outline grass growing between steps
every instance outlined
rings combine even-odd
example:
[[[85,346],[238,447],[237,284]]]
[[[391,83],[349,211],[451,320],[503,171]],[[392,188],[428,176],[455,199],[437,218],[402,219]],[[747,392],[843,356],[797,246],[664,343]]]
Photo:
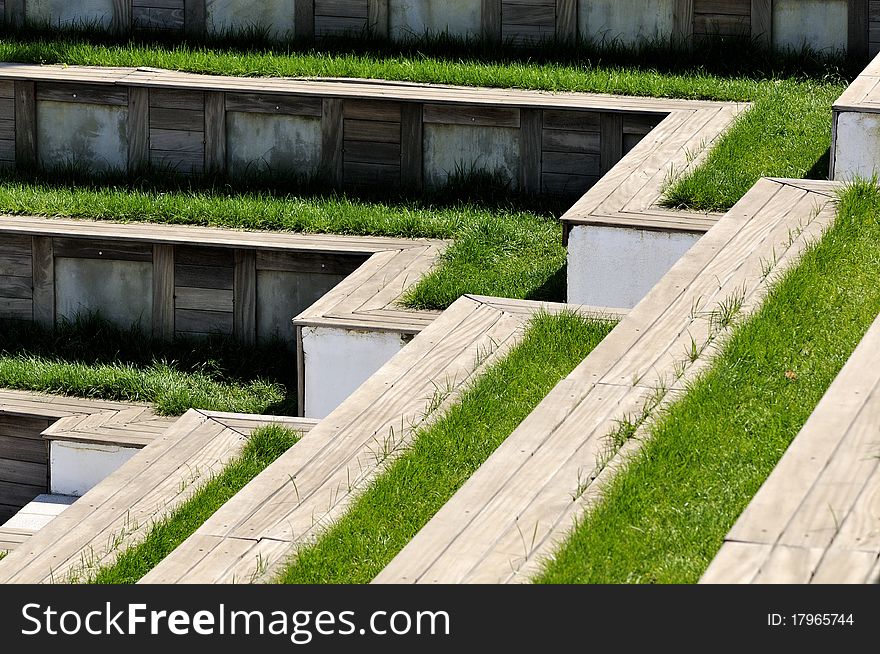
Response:
[[[878,314],[880,307],[880,196],[875,183],[856,182],[842,194],[837,220],[820,242],[807,250],[799,264],[777,281],[760,310],[738,326],[710,370],[694,382],[688,393],[657,422],[643,447],[609,485],[601,501],[583,517],[553,560],[547,562],[539,581],[546,583],[695,583],[715,555],[729,529],[764,482]]]
[[[572,312],[554,316],[540,315],[533,319],[521,343],[506,356],[487,370],[435,424],[418,431],[411,447],[389,466],[365,491],[341,520],[313,544],[301,550],[280,577],[282,583],[366,583],[372,580],[462,485],[561,379],[565,377],[611,330],[613,323],[586,319]]]
[[[827,175],[827,151],[830,145],[831,104],[842,92],[854,70],[846,70],[842,61],[819,58],[807,52],[776,56],[742,41],[703,44],[690,53],[653,43],[641,48],[589,44],[551,47],[545,52],[511,50],[477,42],[464,43],[451,39],[418,40],[402,46],[379,42],[359,44],[351,39],[325,43],[321,48],[249,46],[241,40],[230,45],[164,44],[141,41],[99,42],[73,34],[67,36],[35,31],[29,35],[0,37],[0,60],[28,63],[116,66],[150,66],[198,73],[251,76],[341,77],[556,91],[594,92],[653,97],[755,102],[754,108],[721,140],[717,153],[695,172],[670,187],[667,203],[702,210],[725,210],[734,204],[761,176],[820,178]]]
[[[295,415],[295,387],[293,355],[279,343],[246,349],[229,338],[215,337],[205,341],[180,340],[170,343],[154,340],[136,329],[124,330],[115,327],[95,316],[84,316],[60,325],[54,330],[45,330],[33,324],[0,320],[0,387],[110,400],[150,402],[162,415],[180,415],[190,408],[247,413]]]
[[[90,581],[99,584],[132,584],[138,581],[200,527],[213,514],[255,477],[299,440],[299,433],[277,425],[271,425],[254,430],[241,453],[216,476],[207,482],[169,516],[154,525],[141,543],[126,550],[120,554],[113,565],[98,570]]]

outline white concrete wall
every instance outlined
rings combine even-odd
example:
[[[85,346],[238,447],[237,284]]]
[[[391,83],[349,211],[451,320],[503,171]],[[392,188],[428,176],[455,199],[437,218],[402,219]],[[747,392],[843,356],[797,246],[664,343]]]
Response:
[[[618,40],[625,44],[634,44],[647,39],[670,39],[673,33],[673,12],[674,0],[580,0],[578,11],[578,21],[579,31],[582,36],[598,42]]]
[[[314,418],[324,418],[365,381],[402,349],[405,343],[400,334],[388,332],[360,331],[319,327],[303,327],[303,349],[305,372],[305,399],[304,416]]]
[[[241,31],[252,27],[269,28],[269,35],[275,38],[293,37],[294,33],[295,0],[207,0],[205,5],[207,32],[212,33],[221,33],[231,31]]]
[[[90,444],[61,441],[50,441],[50,492],[54,494],[80,496],[102,481],[137,453],[139,449],[108,445]]]
[[[701,234],[653,231],[614,227],[579,225],[570,230],[568,248],[568,303],[631,308],[640,301],[672,266],[699,238]]]
[[[83,25],[93,25],[105,27],[110,27],[112,22],[113,8],[113,0],[25,0],[25,14],[28,22],[45,23],[62,26]]]
[[[292,323],[292,318],[309,307],[345,278],[345,276],[316,273],[304,273],[261,270],[257,272],[257,336],[259,341],[266,341],[274,337],[279,337],[292,348],[295,347],[295,329]]]
[[[294,173],[299,176],[311,176],[319,170],[321,155],[320,118],[241,112],[227,112],[227,155],[230,174],[270,170]]]
[[[73,163],[82,165],[92,170],[127,169],[128,158],[127,107],[48,101],[38,101],[36,105],[37,141],[37,154],[39,164],[44,167],[56,167]]]
[[[481,36],[481,0],[389,0],[389,16],[390,36],[395,39],[422,37],[427,33],[436,34],[447,32],[452,36],[463,38]]]
[[[848,0],[773,0],[773,46],[780,49],[792,48],[799,49],[805,44],[816,50],[823,51],[845,50],[847,46],[848,24]]]
[[[55,265],[56,317],[72,319],[79,313],[98,311],[106,319],[124,328],[137,323],[149,331],[152,319],[152,264],[148,262],[118,261],[56,257]]]
[[[424,178],[426,186],[435,188],[443,186],[450,175],[455,173],[458,169],[468,172],[474,169],[503,175],[510,181],[512,189],[517,187],[520,162],[519,140],[520,136],[520,129],[502,127],[430,124],[425,124],[423,140],[424,150]]]
[[[880,114],[851,112],[847,111],[837,115],[837,135],[834,156],[834,179],[847,181],[856,176],[869,178],[876,172],[880,172]]]

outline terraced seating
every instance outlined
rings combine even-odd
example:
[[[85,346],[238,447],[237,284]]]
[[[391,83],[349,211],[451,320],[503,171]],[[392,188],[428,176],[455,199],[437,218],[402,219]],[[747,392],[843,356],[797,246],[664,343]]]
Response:
[[[701,583],[880,583],[880,389],[880,321],[878,317],[767,480],[729,532],[721,549],[701,579]]]
[[[282,424],[305,433],[316,423],[306,419],[210,413],[191,409],[167,430],[0,562],[0,583],[43,583],[85,579],[100,566],[111,563],[121,551],[142,539],[155,522],[170,514],[240,451],[252,430],[264,424]]]
[[[768,277],[793,265],[802,251],[835,218],[834,183],[763,179],[688,251],[586,359],[556,387],[374,581],[380,583],[501,583],[529,581],[566,535],[577,517],[600,495],[603,484],[633,449],[657,407],[679,396],[686,383],[710,363],[712,351],[723,338],[733,318],[747,315],[759,307],[769,284]],[[608,442],[623,420],[640,426],[638,431],[616,455]]]
[[[74,496],[43,494],[36,497],[5,523],[0,528],[0,552],[14,550],[34,534],[49,523],[60,514],[78,498]]]
[[[426,328],[307,435],[228,502],[194,534],[141,580],[145,583],[226,583],[238,580],[269,580],[299,546],[309,543],[344,513],[352,501],[410,442],[416,431],[438,417],[484,369],[520,341],[524,323],[540,308],[555,312],[569,305],[463,296]],[[584,313],[616,318],[619,311],[581,307]]]

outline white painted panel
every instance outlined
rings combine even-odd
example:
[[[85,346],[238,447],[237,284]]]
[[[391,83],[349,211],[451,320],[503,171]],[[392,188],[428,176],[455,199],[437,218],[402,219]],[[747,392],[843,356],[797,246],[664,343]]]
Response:
[[[100,260],[57,257],[55,264],[56,315],[60,318],[72,319],[79,313],[98,312],[107,320],[124,327],[139,323],[146,328],[150,327],[152,319],[152,263],[146,262]]]
[[[139,449],[108,445],[90,444],[62,441],[50,441],[50,491],[55,494],[81,496],[106,478],[137,453]]]
[[[320,119],[313,117],[293,116],[240,112],[227,112],[227,153],[229,169],[232,174],[257,173],[268,170],[278,173],[289,173],[297,176],[308,177],[318,172],[321,158],[321,140]]]
[[[112,24],[113,8],[113,0],[25,0],[25,13],[27,21],[37,23],[46,23],[56,26],[97,26],[108,27]]]
[[[278,38],[292,37],[294,30],[295,0],[206,0],[205,8],[207,28],[209,32],[218,33],[241,31],[251,28],[266,29],[271,37]]]
[[[699,238],[700,234],[654,231],[625,228],[583,225],[577,225],[570,232],[568,248],[568,303],[633,308]]]
[[[774,47],[781,49],[791,48],[800,49],[804,44],[816,50],[825,51],[846,50],[848,38],[848,0],[773,0],[772,37]]]
[[[449,176],[459,171],[467,173],[477,171],[498,174],[510,182],[511,188],[516,188],[520,163],[519,139],[521,131],[514,128],[458,125],[426,124],[424,128],[424,176],[426,185],[434,188],[443,187]]]
[[[445,33],[459,38],[479,37],[481,29],[481,0],[389,0],[389,21],[391,37],[395,39],[417,38],[430,34],[435,35]]]
[[[360,331],[319,327],[303,327],[303,346],[305,373],[305,399],[304,416],[314,418],[324,418],[375,372],[391,359],[405,344],[400,334],[388,332]]]
[[[261,270],[257,272],[257,339],[263,342],[273,338],[280,338],[292,348],[295,346],[295,330],[292,323],[293,318],[313,304],[337,284],[346,276],[317,273],[303,273]]]
[[[835,148],[834,180],[849,180],[856,176],[868,178],[880,170],[880,114],[871,113],[841,112],[837,118],[837,136]]]
[[[119,106],[48,101],[37,101],[36,106],[37,156],[40,166],[49,168],[74,164],[83,166],[90,170],[126,170],[128,161],[127,108]]]
[[[583,0],[579,2],[578,17],[579,30],[583,37],[600,42],[620,41],[625,44],[635,44],[645,40],[669,40],[673,33],[673,12],[674,0]]]

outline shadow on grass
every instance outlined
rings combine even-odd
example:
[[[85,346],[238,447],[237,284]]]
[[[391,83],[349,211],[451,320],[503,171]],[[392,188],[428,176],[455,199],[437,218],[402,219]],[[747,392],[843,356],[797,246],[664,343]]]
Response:
[[[829,178],[830,164],[830,146],[824,153],[813,165],[806,174],[806,179],[819,180],[826,180]]]

